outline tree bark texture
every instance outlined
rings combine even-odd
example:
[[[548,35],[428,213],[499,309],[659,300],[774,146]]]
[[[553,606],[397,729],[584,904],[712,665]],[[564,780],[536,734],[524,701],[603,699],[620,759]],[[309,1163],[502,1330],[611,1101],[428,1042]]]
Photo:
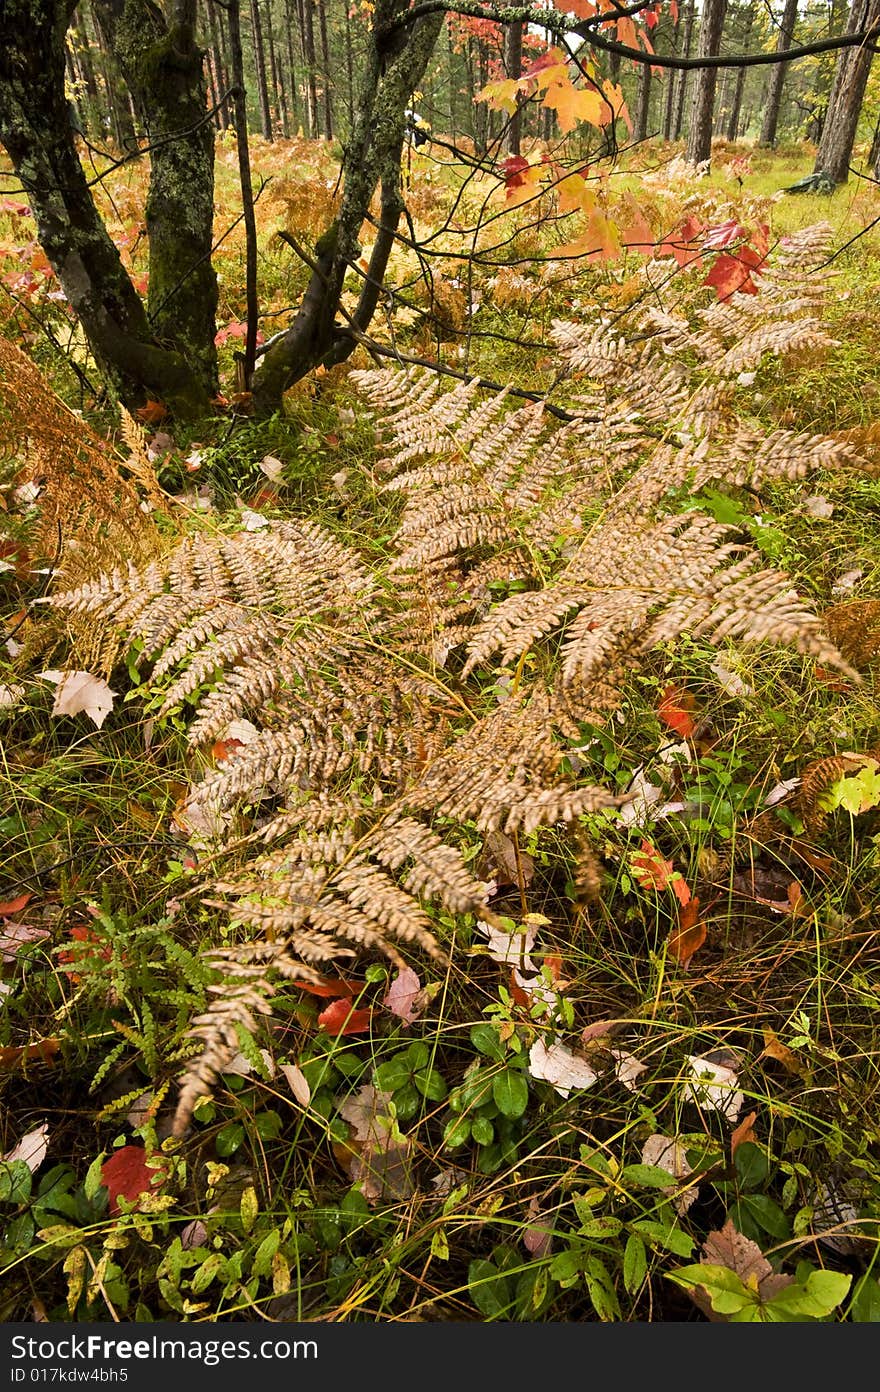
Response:
[[[195,414],[208,408],[208,395],[202,378],[182,353],[160,343],[96,207],[75,148],[64,88],[65,36],[72,6],[64,0],[7,0],[0,11],[0,137],[32,205],[39,241],[82,325],[100,370],[116,393],[132,408],[143,404],[147,394],[159,398],[180,413]]]
[[[354,125],[345,153],[345,179],[339,217],[316,244],[316,265],[298,314],[283,338],[266,353],[252,380],[255,408],[264,414],[279,409],[283,392],[321,361],[338,362],[350,355],[357,343],[356,333],[365,331],[375,310],[403,206],[400,166],[405,127],[405,111],[413,90],[422,79],[444,19],[441,10],[395,32],[390,41],[381,37],[383,27],[401,12],[400,0],[378,0],[364,57]],[[376,187],[381,187],[381,214],[366,279],[353,318],[354,331],[334,325],[346,272],[360,257],[359,233]]]
[[[776,143],[778,125],[784,84],[788,63],[778,63],[771,67],[768,80],[760,141],[762,145],[773,147]],[[793,39],[798,7],[798,0],[786,0],[781,22],[779,36],[777,43],[777,51],[783,51],[791,46]]]
[[[673,132],[673,139],[678,140],[681,135],[683,126],[685,102],[687,90],[689,74],[687,70],[682,70],[678,75],[678,80],[675,107],[675,116]],[[684,25],[683,50],[682,56],[689,58],[691,53],[695,12],[695,0],[689,0],[686,11]]]
[[[265,56],[261,18],[259,9],[258,0],[250,0],[255,71],[261,122],[261,133],[268,142],[273,140],[272,121],[269,100]]]
[[[150,141],[150,180],[145,212],[150,251],[148,312],[156,336],[179,349],[192,363],[210,396],[217,391],[217,362],[214,342],[218,284],[211,259],[213,236],[214,126],[207,118],[207,93],[202,51],[195,42],[193,4],[191,24],[186,4],[178,3],[168,24],[154,0],[94,0],[96,15],[134,99]]]
[[[691,118],[686,155],[689,162],[696,164],[711,159],[712,130],[717,70],[710,68],[697,72],[691,110]],[[697,57],[715,56],[719,51],[727,0],[704,0],[697,51]]]
[[[523,22],[515,22],[505,27],[505,46],[504,53],[506,74],[507,78],[519,78],[522,74],[523,32]],[[519,108],[511,117],[507,133],[507,153],[512,156],[519,156],[521,151],[522,116]]]
[[[644,141],[648,135],[651,89],[651,68],[646,64],[640,67],[637,105],[633,131],[633,139],[637,142]]]
[[[838,58],[828,108],[814,167],[816,173],[826,173],[836,184],[847,181],[853,146],[873,56],[872,49],[863,45],[841,50]],[[855,33],[868,28],[880,18],[880,0],[852,0],[846,32]]]

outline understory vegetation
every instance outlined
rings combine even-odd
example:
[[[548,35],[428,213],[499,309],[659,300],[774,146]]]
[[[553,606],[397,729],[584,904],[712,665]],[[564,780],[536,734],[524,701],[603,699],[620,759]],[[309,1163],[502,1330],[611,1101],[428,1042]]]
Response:
[[[4,622],[0,695],[3,797],[0,1234],[3,1320],[880,1320],[880,975],[880,733],[875,681],[880,641],[880,441],[875,374],[880,248],[876,230],[837,252],[878,214],[873,185],[783,200],[776,193],[810,166],[806,149],[760,154],[718,144],[711,176],[634,151],[600,191],[622,226],[634,187],[655,254],[570,260],[552,220],[447,157],[408,152],[406,202],[417,228],[458,200],[433,249],[449,256],[431,275],[402,244],[372,336],[382,350],[300,381],[271,420],[256,420],[233,378],[243,319],[240,227],[218,251],[223,391],[215,416],[182,427],[152,401],[133,419],[89,391],[89,363],[19,209],[0,213],[27,314],[13,308],[0,339]],[[288,240],[315,237],[333,216],[335,166],[292,179],[301,142],[255,143],[265,335],[307,281]],[[767,227],[769,251],[753,283],[721,295],[704,231]],[[137,222],[144,192],[135,179],[99,193],[115,237]],[[219,202],[234,158],[219,141]],[[664,247],[684,216],[701,232]],[[124,245],[133,275],[141,269],[134,235]],[[442,355],[445,377],[418,364]]]

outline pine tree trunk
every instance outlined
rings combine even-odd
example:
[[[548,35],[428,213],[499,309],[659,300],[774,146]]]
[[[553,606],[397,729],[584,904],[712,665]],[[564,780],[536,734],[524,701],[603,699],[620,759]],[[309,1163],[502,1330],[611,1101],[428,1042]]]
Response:
[[[768,81],[760,141],[762,145],[774,147],[777,140],[777,130],[784,84],[788,63],[777,63],[771,67]],[[790,48],[793,40],[799,0],[786,0],[777,45],[777,53]]]
[[[696,164],[711,159],[712,130],[717,70],[712,67],[698,71],[691,109],[691,119],[686,156],[689,162]],[[704,0],[697,52],[698,57],[715,56],[719,51],[727,0]]]
[[[158,398],[180,413],[193,414],[207,410],[209,398],[204,385],[183,354],[159,346],[141,302],[93,201],[75,148],[64,87],[65,36],[69,7],[60,0],[7,0],[0,12],[0,137],[34,210],[40,243],[82,325],[101,373],[125,403],[134,408],[143,404],[147,394]]]
[[[224,62],[214,6],[211,0],[205,0],[209,26],[211,61],[218,101],[230,87],[226,66]],[[218,112],[218,125],[221,130],[226,130],[229,124],[228,109],[228,103],[224,101]]]
[[[318,133],[317,87],[316,78],[316,53],[314,39],[313,10],[312,0],[297,0],[300,11],[304,63],[306,72],[307,137],[316,140]]]
[[[330,78],[331,68],[326,15],[326,10],[324,0],[316,0],[316,6],[318,11],[323,73],[323,123],[324,137],[329,143],[333,138],[331,103],[331,83]]]
[[[727,132],[727,139],[731,142],[735,142],[738,138],[739,128],[746,74],[746,70],[743,66],[736,73],[732,106],[728,121]],[[743,54],[748,54],[753,20],[753,12],[750,7],[746,12],[746,17],[741,39],[741,50]]]
[[[261,122],[261,132],[264,139],[271,142],[273,138],[272,121],[269,100],[264,45],[258,0],[250,0],[250,5],[255,71],[258,98]]]
[[[283,138],[289,138],[290,130],[286,96],[280,62],[277,58],[271,4],[271,0],[267,0],[265,16],[265,33],[269,55],[269,66],[276,109],[280,114]]]
[[[663,124],[663,140],[669,143],[673,138],[675,111],[675,101],[676,87],[674,70],[668,70],[665,75],[664,113]],[[672,54],[677,51],[678,40],[681,30],[680,15],[676,14],[670,37],[670,47]]]
[[[687,70],[682,70],[677,85],[673,139],[679,140],[683,127],[685,102],[689,75]],[[684,28],[683,49],[683,57],[690,57],[692,45],[695,11],[695,0],[689,0],[686,11]]]
[[[291,0],[284,0],[285,34],[288,68],[288,89],[290,106],[292,133],[297,134],[299,127],[299,107],[295,55],[293,39],[295,26],[291,5]]]
[[[633,133],[633,138],[636,143],[646,140],[648,134],[651,88],[651,69],[647,63],[640,66],[639,77],[638,96]]]
[[[815,172],[827,174],[836,184],[847,180],[858,123],[873,56],[872,48],[863,46],[840,50],[824,126],[815,164]],[[867,29],[880,17],[880,0],[853,0],[846,32],[854,33]]]
[[[506,76],[511,79],[520,77],[522,73],[523,29],[523,22],[515,22],[506,26],[504,53]],[[522,119],[521,113],[519,109],[510,118],[506,142],[508,155],[521,156],[521,141]]]

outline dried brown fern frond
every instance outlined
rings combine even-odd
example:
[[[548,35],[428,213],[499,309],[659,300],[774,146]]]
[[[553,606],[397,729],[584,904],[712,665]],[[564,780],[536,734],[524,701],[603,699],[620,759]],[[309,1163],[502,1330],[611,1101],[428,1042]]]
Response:
[[[761,567],[759,558],[735,543],[733,530],[696,513],[669,517],[647,528],[636,517],[629,533],[616,516],[589,536],[552,584],[539,591],[514,595],[500,603],[477,629],[468,647],[467,672],[497,651],[503,663],[518,659],[539,639],[559,629],[566,618],[561,671],[563,686],[598,678],[618,656],[622,642],[632,657],[683,634],[717,644],[725,640],[789,644],[822,662],[848,670],[845,661],[823,631],[819,620],[797,598],[786,575]]]
[[[880,600],[865,599],[845,602],[831,607],[822,614],[822,621],[825,629],[844,657],[857,671],[867,670],[875,664],[880,654]]]
[[[271,524],[262,530],[231,535],[197,535],[187,538],[165,562],[154,561],[142,570],[115,571],[104,580],[54,595],[51,602],[56,610],[115,624],[142,647],[141,660],[157,657],[154,675],[160,677],[184,662],[188,664],[168,690],[162,713],[203,688],[189,734],[194,745],[215,738],[233,719],[249,710],[258,712],[285,686],[300,686],[321,700],[327,688],[321,677],[347,654],[376,619],[372,580],[360,560],[315,523],[290,521]]]
[[[29,358],[8,340],[0,336],[0,420],[3,456],[15,469],[18,484],[31,483],[36,491],[35,504],[37,519],[35,534],[44,556],[56,558],[57,573],[64,581],[99,574],[110,561],[130,558],[138,563],[157,553],[161,547],[158,531],[134,483],[125,476],[113,449],[61,401]]]
[[[808,832],[814,834],[822,830],[829,814],[820,804],[821,797],[832,785],[845,776],[876,762],[880,756],[880,751],[872,750],[864,753],[845,751],[811,762],[803,771],[798,797],[798,809]]]

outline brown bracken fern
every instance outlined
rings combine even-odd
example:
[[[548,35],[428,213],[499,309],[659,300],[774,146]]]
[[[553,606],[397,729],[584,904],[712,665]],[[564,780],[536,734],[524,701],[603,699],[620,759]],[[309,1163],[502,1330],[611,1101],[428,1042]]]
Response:
[[[223,868],[204,888],[204,902],[227,909],[236,940],[213,958],[218,974],[213,1004],[192,1026],[200,1050],[184,1074],[175,1126],[182,1132],[196,1103],[266,1014],[278,978],[314,982],[328,965],[367,950],[400,964],[402,947],[440,954],[432,905],[492,921],[487,886],[467,867],[466,829],[507,837],[567,827],[578,897],[595,892],[596,872],[583,817],[619,805],[611,791],[581,784],[566,757],[567,741],[618,705],[626,675],[657,647],[685,636],[712,644],[776,643],[849,672],[845,659],[784,574],[767,567],[736,530],[700,513],[690,496],[710,482],[753,488],[857,460],[852,442],[744,427],[732,410],[737,375],[764,356],[827,343],[819,318],[822,287],[806,274],[828,237],[823,228],[788,239],[756,297],[737,295],[692,317],[643,310],[628,330],[559,322],[553,327],[567,396],[563,424],[536,405],[515,408],[504,391],[487,398],[473,381],[446,390],[428,371],[392,367],[353,374],[377,418],[382,486],[401,509],[388,566],[373,566],[311,521],[272,522],[259,531],[189,535],[169,556],[135,560],[54,596],[56,609],[83,621],[100,617],[126,635],[164,690],[164,713],[192,703],[189,736],[193,746],[224,738],[232,721],[250,721],[248,739],[194,785],[180,816]]]

